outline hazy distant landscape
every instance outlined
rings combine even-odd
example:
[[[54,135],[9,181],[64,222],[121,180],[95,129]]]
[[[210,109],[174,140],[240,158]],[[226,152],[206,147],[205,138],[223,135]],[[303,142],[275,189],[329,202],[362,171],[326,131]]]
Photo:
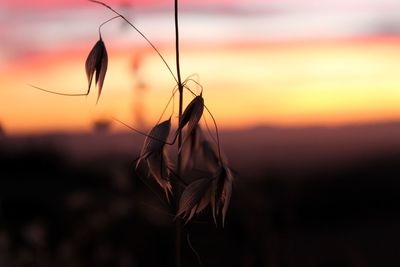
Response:
[[[224,231],[210,223],[208,211],[200,218],[187,226],[192,244],[199,253],[204,266],[396,266],[400,263],[397,256],[400,231],[397,226],[400,220],[398,211],[400,183],[400,123],[383,123],[332,128],[317,127],[309,128],[285,128],[263,127],[222,133],[223,146],[232,166],[238,173],[234,187],[234,195]],[[0,187],[1,197],[0,220],[0,266],[102,266],[171,266],[173,252],[172,217],[170,212],[133,172],[133,161],[138,155],[142,137],[130,132],[112,134],[104,132],[89,134],[51,134],[1,137],[0,146]],[[190,266],[198,265],[196,258],[185,242],[185,262]]]
[[[339,127],[281,127],[263,126],[246,129],[225,131],[221,133],[222,146],[231,163],[240,173],[259,172],[267,171],[272,168],[283,171],[303,171],[318,170],[322,168],[334,168],[370,160],[382,156],[390,155],[400,150],[400,122],[368,124],[351,125]],[[63,156],[65,160],[74,162],[81,161],[88,161],[113,155],[135,159],[140,150],[144,137],[133,132],[125,131],[126,132],[60,133],[54,133],[10,136],[2,138],[2,150],[11,153],[32,149],[51,149]]]

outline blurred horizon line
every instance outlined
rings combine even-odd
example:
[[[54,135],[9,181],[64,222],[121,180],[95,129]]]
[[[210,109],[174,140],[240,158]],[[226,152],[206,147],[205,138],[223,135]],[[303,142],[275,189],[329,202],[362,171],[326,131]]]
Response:
[[[261,123],[257,123],[243,126],[235,126],[219,127],[219,132],[223,133],[232,132],[253,131],[273,129],[292,130],[323,129],[330,130],[352,128],[363,128],[400,127],[400,120],[371,120],[363,121],[359,121],[340,123],[320,123],[298,124]],[[49,127],[48,129],[44,128],[40,128],[40,130],[33,130],[31,127],[30,130],[15,130],[9,133],[0,120],[0,136],[18,137],[29,136],[73,135],[79,135],[96,134],[94,133],[117,135],[131,133],[140,137],[142,135],[133,131],[117,122],[110,120],[100,119],[102,120],[93,120],[91,127],[87,128],[78,127],[74,128],[59,128]],[[97,122],[105,123],[110,123],[105,127],[101,126],[97,128]],[[152,126],[140,130],[146,134],[151,128]],[[114,128],[116,124],[118,128]],[[212,133],[215,130],[211,129]]]

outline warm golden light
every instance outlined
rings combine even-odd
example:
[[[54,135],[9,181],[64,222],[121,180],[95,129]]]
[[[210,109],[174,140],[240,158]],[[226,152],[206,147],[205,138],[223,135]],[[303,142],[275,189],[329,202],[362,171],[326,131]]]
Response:
[[[213,112],[221,127],[244,127],[263,124],[275,124],[283,126],[302,125],[334,125],[358,122],[400,120],[400,77],[397,72],[400,64],[400,39],[375,38],[359,40],[306,42],[293,42],[237,47],[215,47],[207,48],[193,47],[182,52],[182,63],[184,77],[196,72],[203,87],[206,103]],[[134,89],[138,81],[138,76],[133,73],[130,51],[110,48],[110,62],[102,96],[98,105],[94,105],[97,92],[94,88],[89,97],[65,97],[44,93],[28,86],[29,83],[52,90],[71,93],[85,92],[87,85],[84,69],[85,51],[65,51],[39,58],[17,62],[1,72],[3,87],[0,93],[1,119],[9,132],[69,130],[89,130],[94,119],[116,117],[129,123],[134,123],[133,118]],[[156,121],[163,107],[167,102],[174,85],[174,81],[156,56],[150,53],[142,60],[139,78],[148,85],[144,95],[145,118],[150,125]],[[166,59],[173,63],[173,53],[167,53]],[[200,92],[195,84],[191,83],[193,90]]]

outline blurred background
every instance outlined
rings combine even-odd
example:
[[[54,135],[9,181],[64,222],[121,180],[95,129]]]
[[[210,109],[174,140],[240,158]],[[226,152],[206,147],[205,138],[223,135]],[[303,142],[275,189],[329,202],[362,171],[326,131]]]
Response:
[[[299,0],[206,0],[202,1],[182,0],[180,4],[181,68],[184,79],[190,76],[204,87],[203,95],[221,130],[222,147],[237,175],[225,229],[213,226],[209,210],[185,228],[204,266],[399,266],[399,247],[400,137],[400,2],[396,0],[329,0],[321,1]],[[100,102],[96,105],[97,92],[93,89],[88,97],[62,97],[34,89],[28,84],[63,93],[83,93],[88,89],[84,65],[87,55],[98,39],[98,25],[115,15],[104,7],[82,0],[13,0],[3,0],[0,4],[0,224],[0,266],[172,266],[174,258],[173,213],[135,174],[133,164],[144,138],[114,121],[113,116],[144,132],[156,123],[174,88],[174,80],[158,56],[138,34],[120,20],[115,20],[102,27],[102,35],[109,55],[109,64]],[[154,43],[171,67],[175,71],[173,1],[161,0],[110,0],[106,2],[125,15]],[[184,240],[184,261],[187,266],[199,266],[198,259]],[[197,93],[201,89],[193,82],[188,85]],[[165,116],[172,114],[170,105]],[[186,104],[192,99],[186,94]]]

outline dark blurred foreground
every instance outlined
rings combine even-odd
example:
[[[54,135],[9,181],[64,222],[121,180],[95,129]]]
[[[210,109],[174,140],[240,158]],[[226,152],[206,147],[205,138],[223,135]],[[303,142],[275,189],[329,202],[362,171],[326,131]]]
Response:
[[[200,266],[196,256],[189,247],[187,237],[199,255],[203,266],[364,266],[400,266],[400,179],[400,124],[382,124],[369,126],[353,126],[327,129],[323,128],[288,129],[262,128],[222,134],[223,145],[232,166],[239,174],[234,185],[234,191],[225,229],[216,228],[208,211],[187,226],[184,238],[184,266]],[[172,212],[133,172],[133,161],[138,154],[142,138],[134,134],[103,134],[69,135],[57,134],[41,136],[0,137],[0,266],[10,267],[29,266],[85,267],[172,266],[174,261],[174,229]],[[156,190],[150,180],[145,182]]]

